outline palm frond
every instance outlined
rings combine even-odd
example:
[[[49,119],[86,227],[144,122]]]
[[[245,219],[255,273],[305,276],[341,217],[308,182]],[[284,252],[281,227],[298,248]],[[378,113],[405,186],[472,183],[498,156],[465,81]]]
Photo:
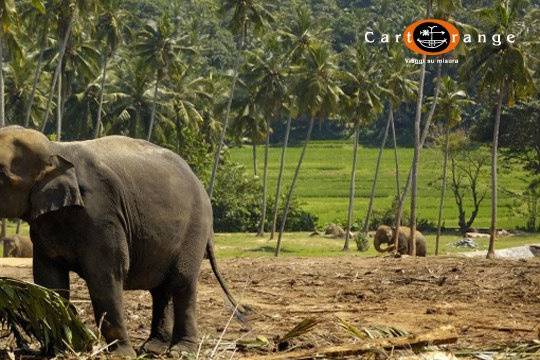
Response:
[[[92,331],[87,328],[77,315],[75,309],[62,297],[53,291],[31,283],[5,277],[0,277],[0,325],[5,328],[14,335],[19,346],[30,348],[32,342],[37,341],[43,353],[52,354],[69,350],[77,352],[90,350],[97,338]]]

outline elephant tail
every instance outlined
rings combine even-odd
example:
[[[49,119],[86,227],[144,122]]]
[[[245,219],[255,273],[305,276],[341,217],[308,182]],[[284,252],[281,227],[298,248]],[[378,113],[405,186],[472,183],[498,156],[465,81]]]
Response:
[[[248,312],[245,308],[236,301],[230,291],[218,268],[214,250],[213,241],[211,237],[207,242],[206,249],[206,257],[209,259],[211,267],[218,281],[228,300],[235,309],[235,314],[236,318],[242,322],[246,322],[243,315],[246,315]]]

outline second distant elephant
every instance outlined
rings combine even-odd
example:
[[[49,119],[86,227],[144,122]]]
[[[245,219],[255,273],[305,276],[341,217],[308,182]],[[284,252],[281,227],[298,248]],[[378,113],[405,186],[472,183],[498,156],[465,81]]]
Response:
[[[385,225],[381,225],[377,230],[374,237],[374,247],[379,252],[386,252],[393,251],[395,247],[392,240],[393,238],[393,231],[392,227]],[[398,254],[408,254],[409,250],[409,240],[411,231],[409,227],[403,226],[399,227],[398,240]],[[416,231],[416,255],[419,256],[425,257],[427,253],[426,240],[422,233],[420,231]],[[384,244],[388,245],[385,249],[380,246]]]
[[[0,242],[3,243],[3,256],[6,257],[31,258],[33,254],[33,245],[30,238],[23,236],[17,235],[13,235],[13,236],[1,238]]]

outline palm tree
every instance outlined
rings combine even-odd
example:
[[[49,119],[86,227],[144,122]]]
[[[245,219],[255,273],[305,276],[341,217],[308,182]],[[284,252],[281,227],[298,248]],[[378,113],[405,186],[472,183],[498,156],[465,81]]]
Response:
[[[287,84],[288,70],[285,64],[285,57],[282,46],[277,39],[276,34],[271,34],[264,39],[263,47],[254,51],[248,52],[248,68],[246,72],[246,81],[256,84],[256,91],[254,95],[254,101],[260,108],[266,118],[264,167],[263,174],[263,193],[261,211],[261,217],[259,225],[258,236],[264,236],[264,225],[266,221],[267,193],[268,161],[268,155],[271,131],[270,122],[278,119],[285,109],[288,98],[288,89]],[[276,193],[274,199],[274,204],[271,233],[271,239],[275,231],[277,220],[278,206],[281,188],[281,181],[283,172],[285,151],[288,140],[288,133],[290,130],[290,119],[288,123],[283,146],[279,172],[277,182]]]
[[[485,94],[495,94],[496,102],[491,155],[491,213],[490,236],[487,258],[493,258],[497,227],[497,164],[499,129],[502,109],[504,105],[512,106],[518,100],[527,98],[534,90],[534,85],[528,65],[528,56],[533,55],[526,52],[527,47],[538,40],[534,38],[530,40],[526,39],[512,43],[506,42],[503,46],[495,47],[488,44],[480,44],[472,51],[462,69],[463,75],[477,80],[480,90]],[[525,34],[529,25],[527,21],[529,13],[536,12],[527,8],[528,1],[518,0],[496,0],[492,7],[480,9],[477,12],[488,33],[499,33],[504,40],[508,34]]]
[[[31,122],[32,110],[34,104],[36,93],[41,75],[44,55],[48,42],[48,37],[50,22],[50,16],[51,12],[47,10],[42,1],[32,1],[33,8],[39,13],[39,18],[44,15],[43,24],[43,29],[42,27],[39,43],[40,48],[34,71],[33,78],[32,87],[27,106],[26,105],[24,126],[29,127]],[[32,23],[28,26],[33,26],[33,21]],[[36,21],[36,18],[31,20]]]
[[[387,105],[388,111],[386,126],[378,153],[375,171],[367,210],[363,228],[363,236],[366,237],[369,229],[370,218],[373,210],[373,206],[382,156],[389,130],[390,128],[392,132],[395,164],[396,180],[396,193],[398,200],[400,196],[399,173],[399,163],[394,122],[394,115],[395,109],[398,109],[402,102],[412,99],[417,90],[417,84],[413,79],[417,72],[415,68],[405,62],[403,50],[399,47],[394,47],[389,49],[389,59],[390,65],[386,67],[387,71],[382,76],[384,85],[384,93],[389,100]]]
[[[4,127],[6,125],[5,110],[5,99],[4,76],[3,72],[4,56],[4,47],[8,47],[16,42],[13,36],[13,28],[15,21],[16,14],[15,1],[13,0],[4,0],[0,5],[0,127]]]
[[[344,84],[342,88],[346,95],[346,106],[343,107],[345,112],[351,116],[354,130],[353,149],[353,158],[350,182],[349,195],[349,202],[347,216],[347,226],[343,251],[349,250],[349,245],[354,204],[355,192],[355,180],[356,174],[358,142],[360,126],[368,123],[375,118],[383,110],[383,105],[380,95],[383,89],[378,85],[380,82],[381,68],[377,65],[377,58],[378,54],[367,50],[361,43],[357,43],[354,48],[349,48],[345,53],[346,64],[345,65],[346,70],[342,74]],[[386,133],[388,133],[388,126]]]
[[[104,42],[104,47],[102,51],[102,62],[101,77],[99,101],[96,123],[95,127],[94,138],[98,137],[100,132],[104,97],[107,71],[107,67],[109,60],[114,54],[116,50],[122,41],[121,24],[122,18],[125,14],[118,9],[118,4],[114,1],[108,1],[105,7],[105,11],[99,16],[96,28],[96,33],[98,41]]]
[[[319,28],[317,23],[313,18],[309,7],[305,5],[300,5],[295,7],[294,16],[292,20],[291,25],[277,31],[280,38],[284,39],[283,44],[286,51],[281,62],[281,67],[284,71],[283,75],[288,77],[290,70],[290,65],[298,62],[306,53],[311,45],[315,42],[320,41],[329,30],[325,28]],[[276,183],[276,189],[274,199],[274,206],[272,212],[272,220],[270,240],[273,239],[276,231],[278,219],[279,203],[281,198],[282,180],[284,171],[286,150],[288,145],[289,136],[293,118],[297,112],[294,105],[294,99],[290,96],[286,96],[282,106],[288,108],[288,114],[285,128],[285,132],[281,150],[279,171]],[[289,92],[285,90],[284,94]]]
[[[436,118],[444,119],[444,154],[443,169],[441,189],[441,194],[439,204],[436,241],[435,255],[438,255],[439,249],[439,243],[441,232],[445,196],[447,179],[447,168],[449,153],[450,130],[458,125],[461,121],[462,108],[471,103],[464,90],[462,90],[457,82],[448,76],[446,76],[440,79],[441,87],[438,103],[439,111]]]
[[[77,7],[71,10],[71,2],[67,2],[67,4],[62,4],[70,10],[71,14],[61,14],[59,22],[59,30],[58,28],[59,35],[58,39],[63,39],[59,42],[59,46],[57,64],[54,73],[42,125],[41,131],[44,132],[46,127],[55,89],[58,87],[57,108],[57,140],[61,141],[61,109],[62,105],[61,88],[61,80],[63,64],[63,59],[67,49],[69,39],[71,35],[77,13]],[[68,18],[67,25],[64,24],[65,16]]]
[[[438,101],[437,102],[440,90],[440,80],[442,73],[442,63],[438,63],[437,72],[435,78],[434,77],[435,85],[433,99],[419,141],[418,148],[419,152],[423,148],[431,127],[432,121]],[[403,209],[407,195],[412,183],[413,177],[413,167],[411,167],[404,187],[399,197],[398,206],[397,206],[394,224],[394,228],[397,229],[401,226],[401,221],[403,213]],[[399,231],[394,231],[393,237],[394,247],[394,251],[397,251],[398,247]]]
[[[231,107],[234,95],[237,80],[242,59],[242,54],[250,26],[252,26],[257,30],[261,29],[267,21],[273,20],[272,16],[259,0],[225,0],[222,7],[222,12],[230,16],[230,28],[234,35],[239,35],[239,39],[237,45],[237,54],[234,66],[229,96],[225,112],[225,116],[219,141],[215,151],[215,155],[208,188],[208,193],[211,199],[213,192],[218,168],[228,126]]]
[[[207,102],[211,100],[212,95],[207,90],[210,79],[198,76],[191,76],[189,67],[186,66],[182,67],[175,67],[169,76],[170,82],[167,87],[172,91],[171,96],[171,100],[175,116],[177,132],[181,133],[181,127],[188,127],[197,132],[202,126],[204,122],[204,116],[203,112]],[[181,145],[177,144],[177,153]],[[182,138],[178,136],[178,142]]]
[[[151,115],[147,133],[147,141],[151,140],[156,115],[156,111],[160,86],[161,82],[168,73],[170,67],[174,66],[178,59],[177,52],[182,51],[194,52],[193,48],[179,45],[179,41],[186,40],[186,35],[178,40],[175,36],[175,30],[168,18],[163,16],[158,23],[152,22],[147,22],[139,34],[140,41],[135,45],[135,50],[141,58],[154,73],[154,85]]]
[[[409,255],[416,256],[416,243],[415,239],[416,233],[417,201],[417,182],[420,151],[423,146],[421,131],[422,108],[424,93],[424,86],[426,71],[426,55],[423,55],[418,89],[418,93],[414,126],[414,153],[410,176],[411,180],[411,210],[409,226],[411,230],[411,234],[409,238]],[[436,6],[436,15],[440,17],[446,17],[460,7],[461,0],[435,0]],[[426,18],[430,18],[433,13],[433,0],[427,0]],[[426,121],[426,129],[434,113],[430,111],[430,115],[428,115],[428,121]],[[434,112],[437,97],[434,95],[434,102],[432,108]],[[440,83],[438,80],[435,91],[436,95],[439,91],[438,87]],[[400,224],[400,219],[396,222],[398,228]],[[407,192],[405,188],[402,195],[406,195]],[[396,230],[395,241],[397,242],[397,232]],[[443,66],[439,63],[439,69]],[[403,203],[398,207],[403,207]],[[399,219],[402,216],[398,215]]]
[[[286,223],[291,201],[300,170],[311,135],[315,118],[322,119],[330,115],[336,111],[340,98],[344,95],[337,83],[337,75],[338,71],[336,63],[336,57],[331,51],[328,44],[324,43],[313,43],[310,47],[298,66],[293,66],[293,71],[296,77],[294,92],[296,96],[299,112],[309,117],[309,123],[303,147],[293,177],[286,199],[285,206],[275,251],[276,258],[280,254],[282,238]]]

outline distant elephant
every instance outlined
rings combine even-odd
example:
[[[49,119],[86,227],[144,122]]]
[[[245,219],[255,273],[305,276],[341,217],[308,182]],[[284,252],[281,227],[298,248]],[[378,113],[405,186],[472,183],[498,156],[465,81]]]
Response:
[[[31,239],[34,245],[33,275],[36,283],[55,290],[69,299],[69,272],[74,271],[87,282],[96,321],[102,324],[101,331],[108,343],[116,341],[112,350],[116,355],[135,356],[124,322],[123,289],[144,289],[150,291],[152,298],[152,319],[150,336],[143,346],[142,351],[161,353],[168,350],[177,351],[196,348],[197,342],[196,304],[197,281],[203,257],[207,256],[213,271],[230,302],[236,304],[218,270],[213,247],[213,219],[211,203],[203,186],[183,159],[175,153],[145,141],[119,136],[112,136],[89,141],[59,143],[49,141],[41,132],[8,125],[0,131],[0,218],[21,218],[29,223]]]
[[[3,256],[6,257],[31,258],[33,251],[33,246],[30,238],[24,236],[16,235],[11,236],[0,239],[0,243],[3,243]]]
[[[393,238],[393,231],[392,227],[385,225],[378,226],[378,228],[374,236],[374,247],[379,252],[386,252],[393,251],[395,247],[392,240]],[[408,254],[410,234],[411,229],[402,225],[399,229],[398,238],[398,254]],[[415,235],[416,241],[416,255],[418,256],[425,257],[427,253],[426,240],[422,233],[417,230]],[[380,246],[384,244],[388,245],[385,249]]]

